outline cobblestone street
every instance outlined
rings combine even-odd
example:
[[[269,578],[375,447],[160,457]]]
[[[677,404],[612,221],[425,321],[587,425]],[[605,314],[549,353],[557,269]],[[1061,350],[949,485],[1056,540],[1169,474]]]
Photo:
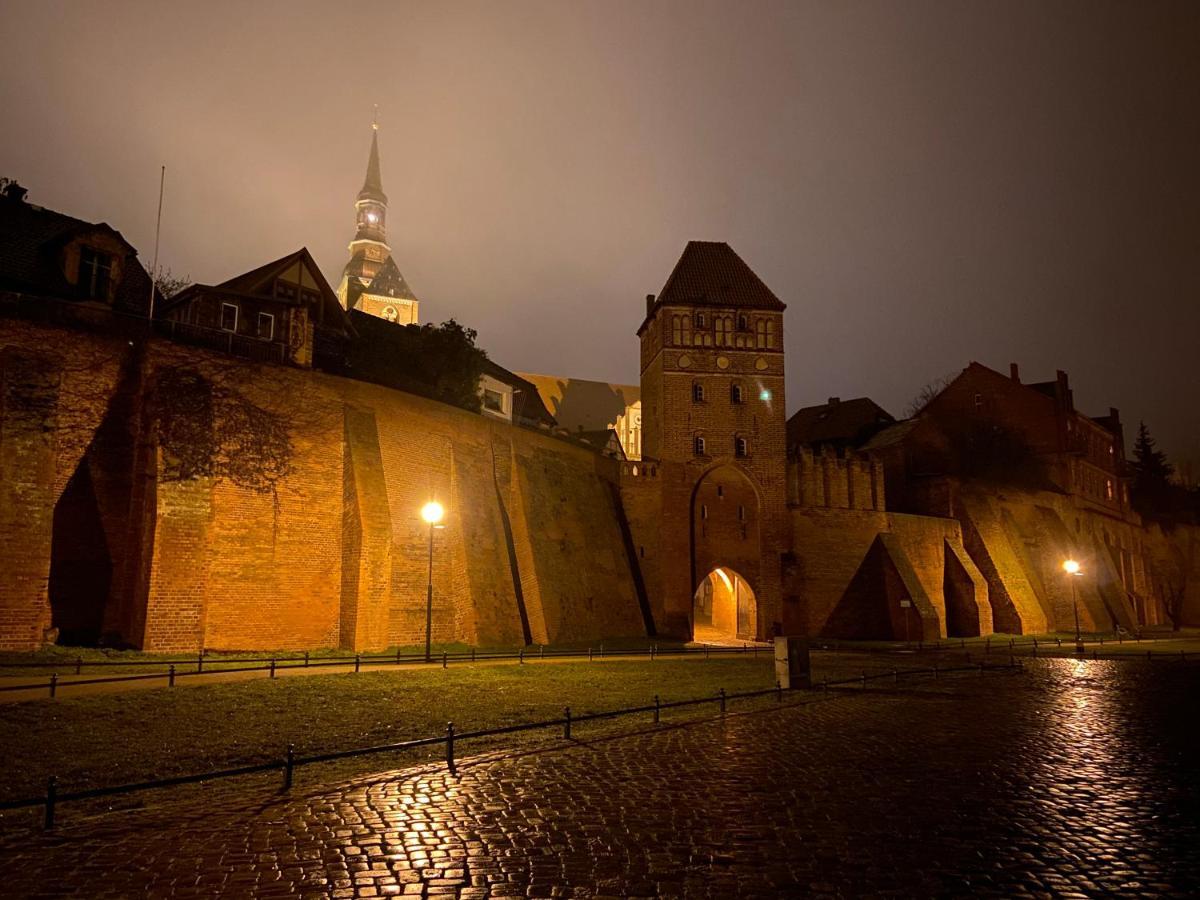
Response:
[[[172,803],[149,810],[84,818],[64,807],[60,829],[48,835],[7,826],[1,847],[8,896],[189,896],[713,897],[891,894],[1094,895],[1113,893],[1194,895],[1200,888],[1200,774],[1192,716],[1200,671],[1196,664],[1047,660],[1028,663],[1024,673],[931,679],[809,696],[784,708],[731,709],[728,717],[680,726],[631,726],[621,735],[589,740],[587,727],[576,728],[576,742],[518,756],[465,758],[456,777],[434,765],[322,790],[305,788],[308,772],[288,799],[261,793],[217,805]]]

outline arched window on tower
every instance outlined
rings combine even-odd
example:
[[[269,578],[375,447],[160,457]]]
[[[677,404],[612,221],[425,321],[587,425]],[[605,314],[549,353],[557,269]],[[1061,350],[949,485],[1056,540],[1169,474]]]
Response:
[[[743,395],[743,386],[738,382],[733,382],[730,387],[730,402],[733,404],[740,404],[744,402]]]
[[[683,343],[683,317],[679,315],[672,316],[672,344],[679,345]]]
[[[695,435],[693,443],[694,456],[704,456],[706,448],[705,443],[705,438],[701,435]]]
[[[738,331],[744,331],[748,330],[748,321],[747,316],[743,314],[739,314],[738,319]]]
[[[768,342],[769,338],[768,333],[768,320],[764,319],[758,319],[755,324],[756,347],[761,348],[765,348],[769,346]]]
[[[703,384],[699,382],[694,382],[692,388],[693,402],[699,403],[704,402],[705,397]]]
[[[749,447],[747,439],[741,435],[734,438],[734,444],[735,456],[738,458],[745,458],[749,456]]]
[[[730,337],[731,321],[729,317],[724,316],[720,316],[715,320],[716,334],[716,342],[717,346],[727,346],[731,344]]]

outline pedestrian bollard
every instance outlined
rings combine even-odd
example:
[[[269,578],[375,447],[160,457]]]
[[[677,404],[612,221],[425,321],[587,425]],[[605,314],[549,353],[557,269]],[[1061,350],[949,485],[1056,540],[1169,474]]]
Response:
[[[448,769],[451,775],[456,774],[456,767],[454,757],[454,740],[455,732],[453,722],[448,722],[446,728],[446,756]]]
[[[273,658],[271,658],[269,668],[270,671],[269,676],[273,680],[276,676],[276,660]]]
[[[80,675],[83,662],[81,657],[77,657],[76,662],[75,674]]]
[[[289,743],[287,747],[285,762],[284,781],[283,789],[288,790],[292,787],[293,781],[294,757],[294,744]]]
[[[55,817],[55,808],[57,793],[57,780],[56,776],[52,775],[48,779],[45,805],[44,824],[44,829],[48,830],[53,828]]]
[[[656,648],[653,644],[650,646],[649,657],[650,661],[654,661],[655,657]]]
[[[544,645],[539,645],[539,659],[543,659],[544,657]]]
[[[520,647],[519,654],[519,664],[522,665],[524,664],[524,649]]]
[[[659,724],[661,707],[659,695],[654,695],[654,719],[653,717],[654,724]]]
[[[777,679],[776,684],[776,688],[777,704],[782,702],[783,691],[781,681]]]
[[[442,665],[445,670],[448,666],[448,655],[447,651],[443,651]]]
[[[601,658],[604,658],[605,654],[605,649],[603,643],[601,643],[600,646],[600,654]]]
[[[169,666],[168,679],[168,687],[175,687],[175,678],[176,672],[174,663]]]
[[[57,682],[58,677],[56,673],[52,673],[49,682],[49,695],[52,699],[56,696]]]
[[[1062,641],[1061,638],[1057,638],[1057,645],[1060,649],[1062,645]]]
[[[726,711],[726,692],[724,688],[719,688],[720,707],[720,711],[723,716]]]
[[[356,673],[360,672],[361,664],[361,655],[357,653],[355,657],[355,661],[354,672]]]
[[[564,710],[564,734],[563,732],[564,739],[571,739],[571,711],[568,705]]]

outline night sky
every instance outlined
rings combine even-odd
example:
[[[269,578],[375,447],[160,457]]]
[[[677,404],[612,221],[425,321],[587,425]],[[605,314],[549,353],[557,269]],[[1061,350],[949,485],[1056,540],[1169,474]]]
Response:
[[[177,275],[217,282],[307,244],[336,287],[353,229],[353,201],[365,171],[373,103],[378,105],[390,244],[429,321],[454,317],[476,329],[490,356],[511,369],[637,383],[637,329],[647,293],[659,291],[687,239],[727,240],[787,304],[788,408],[868,394],[898,416],[921,385],[977,360],[1002,371],[1017,360],[1025,380],[1047,380],[1066,368],[1083,412],[1121,408],[1129,444],[1142,417],[1174,458],[1200,457],[1200,3],[1001,2],[581,3],[65,3],[0,1],[0,174],[19,179],[38,204],[113,225],[151,261],[160,164],[168,167],[160,260]]]

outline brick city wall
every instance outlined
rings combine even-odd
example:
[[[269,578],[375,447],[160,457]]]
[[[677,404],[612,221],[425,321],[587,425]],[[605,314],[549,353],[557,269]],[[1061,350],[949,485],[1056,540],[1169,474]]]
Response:
[[[646,633],[614,497],[617,464],[570,443],[385,388],[298,369],[250,364],[155,340],[145,349],[50,327],[5,321],[0,351],[0,644],[18,649],[39,646],[52,620],[49,588],[56,505],[81,462],[97,475],[88,482],[104,526],[100,544],[113,562],[109,596],[92,598],[102,608],[103,630],[130,644],[156,650],[341,647],[373,649],[423,641],[430,534],[418,511],[431,497],[446,506],[446,528],[434,530],[432,639],[487,644],[579,640]],[[202,371],[218,394],[227,393],[288,423],[289,472],[265,491],[221,474],[175,480],[146,410],[161,374],[170,370]],[[120,392],[114,391],[123,371],[132,369]]]

